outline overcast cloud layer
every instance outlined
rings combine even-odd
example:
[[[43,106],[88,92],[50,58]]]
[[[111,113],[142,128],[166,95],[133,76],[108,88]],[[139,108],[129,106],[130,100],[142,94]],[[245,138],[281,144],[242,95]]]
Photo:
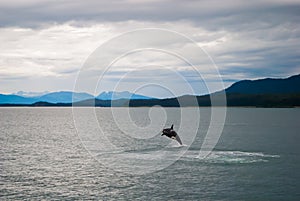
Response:
[[[239,79],[253,79],[267,77],[286,77],[300,72],[300,25],[300,1],[194,1],[162,1],[152,0],[98,1],[94,0],[82,1],[51,1],[31,0],[23,1],[12,0],[8,1],[0,1],[0,93],[12,93],[20,90],[29,91],[49,91],[72,90],[78,71],[82,66],[87,57],[100,45],[106,41],[122,33],[143,28],[161,28],[179,32],[194,40],[198,45],[206,50],[216,63],[226,86]],[[139,62],[145,66],[151,66],[146,68],[148,75],[156,75],[162,79],[170,75],[164,71],[160,71],[153,66],[166,65],[176,68],[181,63],[174,63],[173,59],[156,55],[147,53],[138,56],[144,61],[137,61],[133,57],[123,61],[122,65],[109,75],[107,79],[115,80],[117,75]],[[132,73],[132,77],[122,89],[133,90],[129,82],[136,82],[141,78],[138,73]],[[188,71],[181,68],[178,72],[187,76],[190,83],[196,83]],[[107,85],[100,90],[111,90],[113,86]],[[184,89],[179,89],[176,95],[184,94]],[[164,96],[154,93],[149,95]],[[166,41],[162,46],[170,44]],[[196,93],[205,93],[200,90]],[[154,63],[153,57],[157,59]]]

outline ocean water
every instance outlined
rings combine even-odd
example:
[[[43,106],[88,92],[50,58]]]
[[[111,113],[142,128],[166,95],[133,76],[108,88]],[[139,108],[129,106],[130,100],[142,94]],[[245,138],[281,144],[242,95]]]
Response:
[[[43,199],[52,200],[300,200],[300,109],[227,108],[227,114],[222,134],[214,149],[204,158],[199,157],[202,143],[209,128],[210,122],[214,126],[220,126],[220,122],[211,122],[211,113],[210,108],[200,108],[199,129],[193,133],[193,120],[197,119],[194,115],[195,108],[164,108],[164,112],[151,113],[151,108],[129,108],[130,122],[122,116],[126,108],[116,108],[114,117],[109,108],[96,108],[94,113],[86,113],[85,109],[74,118],[71,108],[0,108],[0,148],[0,200],[39,200]],[[180,146],[173,140],[160,136],[159,132],[163,127],[167,127],[173,124],[185,145]],[[190,114],[190,120],[182,120],[182,113]]]

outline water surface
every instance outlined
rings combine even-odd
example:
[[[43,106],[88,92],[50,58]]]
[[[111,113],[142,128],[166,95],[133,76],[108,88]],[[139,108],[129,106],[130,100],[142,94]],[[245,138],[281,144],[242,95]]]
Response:
[[[89,136],[98,134],[88,130],[86,139],[76,131],[71,108],[0,108],[0,126],[1,130],[0,141],[1,150],[0,155],[0,193],[1,199],[21,200],[28,199],[93,200],[192,200],[300,200],[300,174],[299,121],[300,109],[266,109],[244,108],[228,108],[227,117],[222,135],[217,145],[210,155],[204,159],[197,158],[205,134],[208,128],[210,116],[209,108],[200,108],[200,127],[196,136],[184,132],[180,133],[181,138],[188,146],[180,147],[168,139],[157,134],[153,134],[150,139],[137,139],[123,133],[115,125],[108,108],[96,108],[97,118],[108,140],[116,146],[116,150],[106,150],[102,147],[87,151],[81,142],[89,142]],[[166,168],[147,174],[130,174],[122,170],[132,163],[132,167],[146,168],[158,162],[157,154],[161,154],[161,159],[166,160],[166,156],[180,156],[178,160]],[[148,108],[133,108],[132,118],[137,126],[146,126],[150,124],[150,117],[148,113]],[[180,108],[166,108],[168,116],[167,125],[174,123],[176,127],[180,126]],[[194,108],[184,108],[188,111]],[[83,115],[82,119],[89,119]]]

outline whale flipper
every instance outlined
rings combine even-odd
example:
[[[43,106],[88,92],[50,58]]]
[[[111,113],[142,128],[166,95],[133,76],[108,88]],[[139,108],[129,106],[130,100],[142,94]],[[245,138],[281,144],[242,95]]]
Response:
[[[181,145],[182,145],[182,142],[178,134],[177,134],[175,138],[177,142]]]

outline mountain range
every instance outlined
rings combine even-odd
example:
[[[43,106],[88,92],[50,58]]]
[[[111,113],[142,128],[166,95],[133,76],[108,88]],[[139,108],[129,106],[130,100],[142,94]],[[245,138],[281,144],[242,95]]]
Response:
[[[16,95],[24,97],[39,97],[46,94],[50,93],[49,91],[37,92],[29,92],[23,91],[19,91],[17,92],[12,94],[12,95]]]
[[[95,98],[100,100],[107,100],[130,99],[151,99],[153,98],[137,94],[134,94],[127,91],[121,92],[103,92],[97,96],[95,97],[93,95],[86,93],[81,93],[66,91],[59,91],[61,92],[57,92],[47,93],[43,95],[39,96],[27,96],[28,93],[29,94],[34,94],[34,92],[18,92],[18,94],[26,94],[26,95],[20,95],[10,94],[6,95],[4,94],[0,94],[0,104],[32,104],[37,102],[60,103],[66,103],[77,102]]]
[[[110,100],[127,99],[131,99],[129,100],[137,99],[141,99],[145,100],[150,99],[154,99],[151,97],[149,97],[137,94],[131,93],[127,91],[119,92],[114,92],[110,91],[108,92],[103,92],[96,97],[96,99],[103,100]]]
[[[300,73],[299,75],[295,75],[288,78],[282,79],[278,79],[270,78],[255,80],[245,80],[239,81],[233,84],[228,88],[225,90],[227,94],[231,93],[250,94],[281,94],[296,93],[300,93]]]
[[[54,106],[96,106],[100,107],[123,106],[130,106],[134,107],[159,105],[168,107],[191,106],[209,106],[211,105],[210,99],[212,95],[216,100],[221,97],[220,95],[222,91],[200,96],[190,95],[164,99],[158,99],[132,93],[126,91],[124,92],[103,92],[95,97],[86,93],[64,92],[56,92],[50,93],[37,97],[26,97],[14,95],[6,95],[0,94],[0,105],[5,106]],[[227,106],[275,107],[291,107],[300,106],[300,74],[286,78],[278,79],[270,78],[255,80],[244,80],[236,82],[229,87],[223,90],[226,94],[227,102]],[[198,101],[197,105],[192,101],[190,101],[196,97]],[[74,100],[72,104],[72,98],[74,95]],[[218,106],[226,106],[221,104]]]

